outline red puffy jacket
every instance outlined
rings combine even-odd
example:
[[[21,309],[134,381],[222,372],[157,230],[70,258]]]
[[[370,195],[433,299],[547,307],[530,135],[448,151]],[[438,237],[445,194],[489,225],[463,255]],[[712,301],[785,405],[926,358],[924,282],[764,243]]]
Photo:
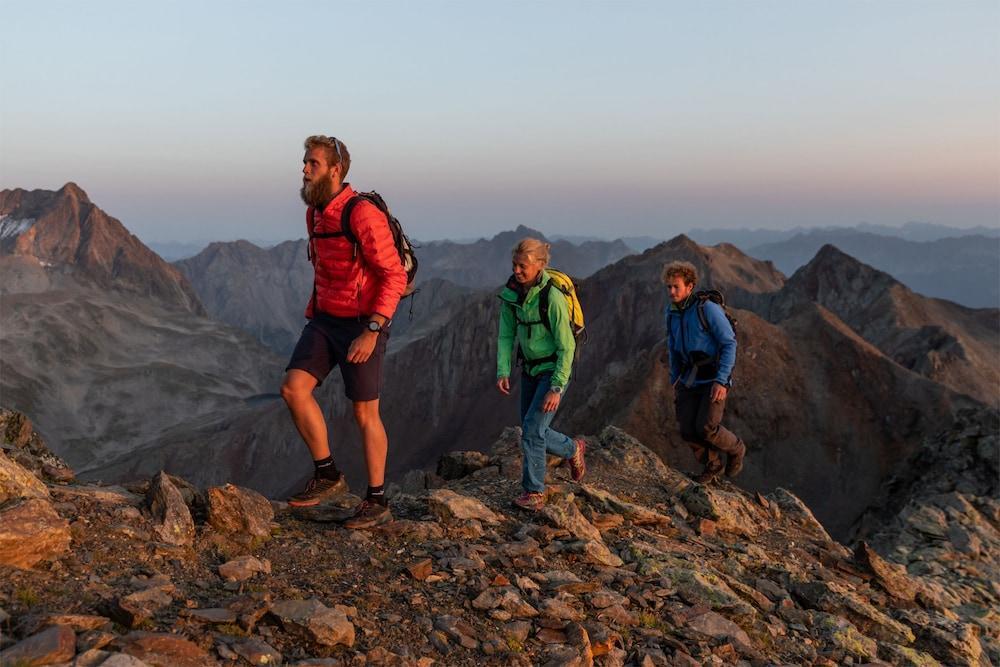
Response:
[[[312,227],[309,242],[315,276],[314,291],[306,310],[306,317],[311,319],[318,312],[337,317],[366,317],[377,313],[390,320],[407,285],[407,274],[401,262],[385,215],[369,202],[363,200],[353,208],[350,222],[352,231],[358,242],[357,246],[345,237],[313,238],[315,233],[333,233],[341,231],[341,217],[345,205],[356,194],[348,183],[344,188],[322,211],[316,210],[314,220],[312,206],[306,213],[307,232]]]

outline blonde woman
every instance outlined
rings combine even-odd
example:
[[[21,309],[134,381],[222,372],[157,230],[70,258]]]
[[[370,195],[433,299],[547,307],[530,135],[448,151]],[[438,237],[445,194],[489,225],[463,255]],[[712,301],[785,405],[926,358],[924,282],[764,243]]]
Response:
[[[520,409],[522,432],[522,494],[512,501],[517,506],[534,512],[545,505],[546,454],[550,453],[568,460],[573,480],[578,481],[585,475],[585,442],[581,437],[575,440],[549,427],[569,383],[575,348],[568,303],[563,293],[550,284],[550,277],[546,271],[550,256],[550,245],[534,238],[525,238],[512,251],[513,274],[499,296],[501,300],[497,360],[497,389],[505,395],[510,395],[510,376],[515,347],[522,362]],[[543,306],[548,299],[547,313]]]

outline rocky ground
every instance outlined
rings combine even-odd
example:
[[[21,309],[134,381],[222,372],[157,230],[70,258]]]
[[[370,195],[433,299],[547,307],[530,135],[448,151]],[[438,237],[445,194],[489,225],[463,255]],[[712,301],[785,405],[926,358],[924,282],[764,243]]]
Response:
[[[337,525],[357,498],[348,495],[325,507],[295,511],[232,484],[201,490],[165,474],[124,487],[81,485],[61,462],[47,452],[23,415],[0,411],[0,632],[0,665],[160,666],[229,665],[804,665],[988,665],[1000,662],[1000,583],[1000,505],[997,501],[996,412],[966,413],[953,430],[927,443],[929,468],[898,478],[869,518],[864,540],[851,549],[832,540],[802,501],[783,489],[753,496],[728,483],[704,487],[664,464],[644,445],[614,427],[588,439],[589,472],[583,484],[572,483],[565,468],[551,468],[548,506],[536,515],[511,508],[520,473],[517,430],[507,430],[489,453],[455,452],[442,458],[436,474],[413,472],[392,493],[393,522],[371,531],[350,532]]]

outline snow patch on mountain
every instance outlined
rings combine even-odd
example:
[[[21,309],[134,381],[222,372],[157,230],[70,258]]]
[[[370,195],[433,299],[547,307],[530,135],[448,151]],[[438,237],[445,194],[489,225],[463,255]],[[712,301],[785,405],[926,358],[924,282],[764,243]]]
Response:
[[[0,216],[0,240],[18,236],[32,227],[35,222],[34,218],[20,219],[12,219],[7,213]]]

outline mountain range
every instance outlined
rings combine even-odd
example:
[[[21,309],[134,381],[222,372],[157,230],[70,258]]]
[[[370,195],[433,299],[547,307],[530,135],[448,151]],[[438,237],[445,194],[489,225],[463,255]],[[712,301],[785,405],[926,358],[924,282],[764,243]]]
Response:
[[[972,235],[917,242],[869,233],[844,230],[829,230],[797,235],[785,241],[752,247],[746,251],[753,256],[774,261],[780,270],[790,273],[802,266],[824,245],[831,244],[862,261],[890,274],[913,290],[927,296],[947,299],[966,306],[983,308],[1000,306],[1000,238],[981,235]]]
[[[971,309],[917,294],[888,275],[828,246],[791,277],[729,244],[705,247],[682,235],[637,255],[625,256],[578,282],[589,333],[556,425],[567,432],[594,433],[609,424],[622,426],[675,466],[694,465],[675,428],[667,369],[657,362],[665,300],[660,274],[663,263],[681,258],[698,266],[702,286],[722,289],[738,322],[739,362],[727,419],[752,449],[740,484],[751,490],[782,485],[803,496],[834,535],[846,535],[878,493],[882,482],[927,434],[943,428],[959,408],[996,403],[1000,318],[996,309]],[[277,386],[281,361],[243,333],[200,314],[207,311],[182,274],[149,252],[148,277],[139,263],[125,263],[132,238],[117,221],[115,242],[95,247],[74,239],[112,237],[74,232],[100,217],[73,186],[55,193],[31,192],[34,209],[4,208],[3,284],[20,286],[4,292],[2,347],[4,401],[31,414],[59,453],[89,478],[122,479],[166,469],[202,485],[232,480],[272,495],[284,494],[310,472],[308,456],[281,402],[266,394]],[[387,359],[383,414],[390,436],[389,479],[435,462],[440,454],[455,449],[481,449],[517,418],[516,400],[501,397],[493,388],[498,301],[493,294],[458,290],[435,303],[433,318],[412,325],[419,334],[401,338]],[[214,308],[238,297],[279,307],[304,260],[293,243],[282,249],[286,270],[250,244],[220,244],[198,269],[223,287]],[[337,460],[355,483],[361,476],[360,448],[339,375],[316,391],[328,419]],[[519,229],[465,257],[480,264],[495,259],[504,277],[513,240],[532,231]],[[72,252],[53,242],[42,255],[30,239],[43,217],[53,227],[42,236],[69,239]],[[492,278],[484,266],[457,263],[462,289]],[[265,292],[231,275],[241,263],[260,275]],[[107,264],[66,258],[121,257],[122,272],[94,270]],[[438,277],[428,296],[444,295],[455,284]],[[429,278],[445,268],[428,252]],[[53,234],[57,213],[65,214],[63,234]]]
[[[246,334],[210,318],[185,277],[132,236],[120,222],[96,207],[79,187],[71,183],[56,191],[7,190],[0,192],[0,318],[0,387],[5,405],[34,414],[43,433],[66,460],[80,469],[155,438],[180,423],[195,423],[206,414],[242,408],[257,395],[274,390],[280,377],[280,360]]]
[[[706,248],[682,236],[637,256],[626,257],[579,283],[589,332],[557,425],[569,432],[591,432],[605,424],[617,424],[635,433],[667,461],[691,465],[689,452],[676,433],[666,369],[654,363],[656,345],[662,338],[663,289],[658,280],[663,263],[679,258],[698,266],[704,285],[724,290],[739,320],[741,348],[737,383],[729,409],[731,424],[752,446],[742,483],[750,489],[779,483],[803,495],[834,534],[845,534],[878,491],[882,479],[930,432],[947,422],[955,409],[996,399],[988,389],[995,367],[977,368],[964,362],[985,350],[997,353],[996,311],[985,311],[955,322],[952,354],[939,355],[933,337],[919,338],[919,318],[934,316],[934,303],[841,253],[822,251],[804,271],[788,280],[769,263],[749,257],[730,244]],[[497,303],[493,294],[471,298],[455,310],[446,323],[387,358],[383,416],[390,434],[390,477],[427,464],[448,450],[474,448],[517,421],[516,404],[493,389]],[[231,476],[270,494],[283,495],[308,473],[308,460],[281,404],[219,416],[218,421],[178,431],[166,439],[109,463],[101,472],[107,479],[143,474],[169,463],[172,470],[206,484]],[[879,329],[857,331],[830,308],[837,304],[825,290],[807,291],[814,275],[830,276],[858,303],[876,302],[881,295],[902,314]],[[317,391],[330,425],[338,460],[354,480],[361,475],[359,444],[338,377]],[[892,343],[917,326],[908,357],[897,360]],[[957,390],[949,385],[964,372],[971,378]],[[853,280],[860,271],[881,280]]]
[[[215,318],[246,331],[280,354],[289,355],[302,330],[306,302],[312,290],[312,267],[306,256],[306,241],[287,241],[265,250],[247,241],[213,243],[196,256],[175,262],[175,266],[188,278],[210,314]],[[519,240],[528,236],[545,239],[541,232],[522,226],[516,229],[470,243],[439,241],[419,244],[417,251],[419,266],[416,285],[422,291],[411,299],[403,301],[393,325],[392,341],[394,347],[441,319],[442,309],[455,298],[483,289],[491,289],[503,283],[510,274],[510,252]],[[630,249],[621,241],[572,243],[564,241],[552,241],[552,252],[558,267],[574,276],[584,277],[630,253]]]

